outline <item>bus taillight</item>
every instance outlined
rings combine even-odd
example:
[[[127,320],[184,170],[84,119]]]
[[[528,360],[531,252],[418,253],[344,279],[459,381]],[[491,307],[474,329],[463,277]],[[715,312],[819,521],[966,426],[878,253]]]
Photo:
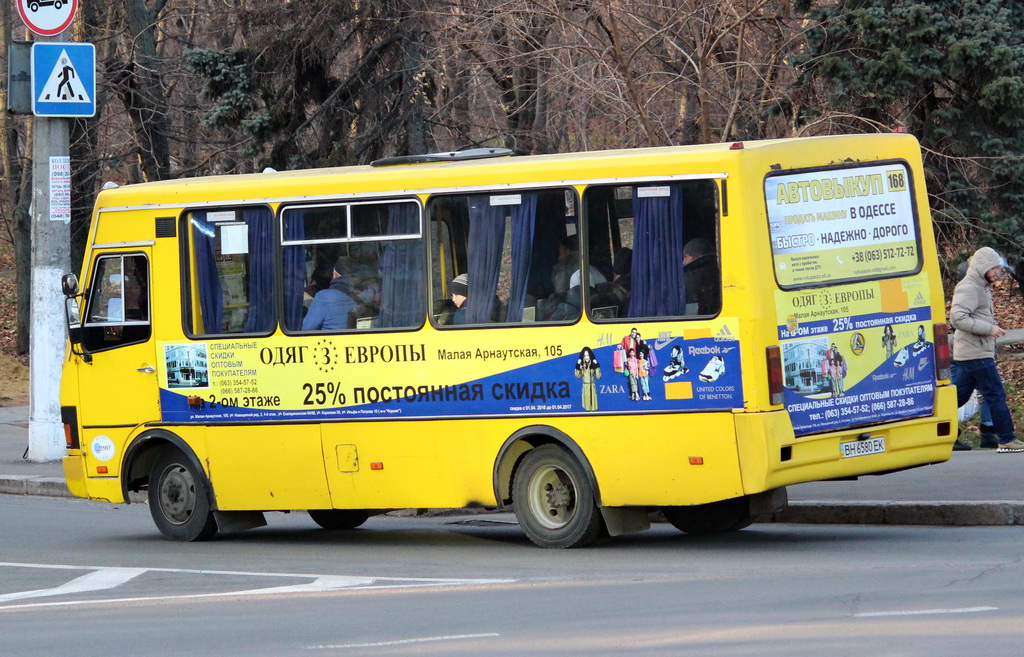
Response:
[[[948,338],[948,325],[945,323],[938,323],[934,325],[934,338],[936,361],[937,379],[951,379],[951,369],[950,346]]]
[[[77,407],[73,406],[61,406],[60,411],[65,437],[67,449],[80,449],[80,438],[78,432],[77,411]]]
[[[770,400],[770,404],[782,404],[784,400],[784,391],[783,372],[780,346],[773,345],[766,347],[768,373],[768,377]]]

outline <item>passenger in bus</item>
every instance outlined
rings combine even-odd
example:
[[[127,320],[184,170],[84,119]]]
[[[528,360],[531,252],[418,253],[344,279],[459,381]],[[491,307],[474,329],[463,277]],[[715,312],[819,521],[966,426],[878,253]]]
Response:
[[[614,261],[611,294],[618,309],[618,317],[627,317],[631,290],[632,248],[622,247],[616,251]]]
[[[684,281],[686,290],[687,314],[711,315],[717,313],[720,308],[721,299],[720,288],[720,273],[713,246],[710,240],[701,237],[692,239],[685,244],[683,251],[683,259]]]
[[[451,324],[458,325],[462,325],[466,323],[466,314],[467,308],[466,303],[468,299],[468,275],[464,273],[459,275],[449,283],[448,289],[452,303],[456,309],[451,318]]]
[[[303,303],[304,307],[308,309],[317,293],[329,287],[333,277],[333,266],[322,266],[314,269],[310,275],[308,284],[304,290]]]
[[[123,300],[122,301],[124,276],[120,274],[111,274],[104,283],[103,293],[108,299],[107,303],[105,320],[111,322],[119,322],[124,321],[124,317]]]
[[[343,271],[348,267],[343,256],[335,263],[332,280],[328,287],[316,293],[302,322],[301,329],[305,331],[316,330],[332,331],[350,328],[350,315],[356,304],[349,292],[345,287],[349,282],[341,276],[339,269]]]
[[[578,236],[574,234],[561,239],[558,246],[558,258],[552,269],[552,286],[554,295],[564,295],[568,291],[572,274],[579,269]]]

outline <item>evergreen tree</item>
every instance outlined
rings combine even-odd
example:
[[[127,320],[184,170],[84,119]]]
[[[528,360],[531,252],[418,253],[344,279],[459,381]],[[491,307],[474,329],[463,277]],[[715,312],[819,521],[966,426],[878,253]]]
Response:
[[[804,100],[794,115],[800,125],[821,120],[826,114],[847,117],[842,126],[847,131],[875,131],[903,128],[918,137],[924,149],[927,181],[940,239],[962,255],[986,244],[1001,250],[1017,266],[1024,257],[1024,157],[1024,14],[1013,0],[944,0],[925,2],[874,0],[841,0],[812,10],[807,52],[796,62],[802,74],[797,83]]]

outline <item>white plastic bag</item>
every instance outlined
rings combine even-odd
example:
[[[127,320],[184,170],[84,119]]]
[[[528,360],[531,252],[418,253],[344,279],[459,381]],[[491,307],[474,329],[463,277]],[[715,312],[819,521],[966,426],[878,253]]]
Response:
[[[972,418],[978,411],[980,403],[977,391],[975,390],[968,401],[959,409],[959,422],[965,422]]]

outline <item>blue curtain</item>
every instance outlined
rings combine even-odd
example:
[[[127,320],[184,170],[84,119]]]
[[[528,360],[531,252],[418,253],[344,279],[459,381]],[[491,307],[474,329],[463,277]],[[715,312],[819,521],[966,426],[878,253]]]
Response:
[[[512,229],[511,260],[511,288],[509,296],[507,322],[521,322],[525,305],[530,276],[538,196],[536,192],[521,194],[522,200],[520,205],[511,207]]]
[[[634,216],[634,246],[631,271],[632,284],[628,317],[651,317],[680,316],[685,314],[685,287],[682,261],[683,251],[683,208],[681,187],[677,184],[672,184],[669,197],[640,198],[637,186],[632,189],[632,205]]]
[[[424,317],[424,281],[425,261],[423,242],[421,238],[414,240],[390,240],[385,243],[379,266],[381,281],[381,306],[379,320],[381,328],[420,326]],[[392,235],[420,233],[418,205],[410,203],[397,203],[389,205],[387,234]]]
[[[470,223],[468,243],[468,274],[469,282],[467,299],[466,324],[490,323],[495,306],[505,228],[506,206],[491,206],[489,195],[475,195],[469,197],[469,213]]]
[[[221,333],[223,324],[222,305],[222,290],[217,269],[214,242],[217,228],[206,222],[206,212],[195,212],[191,218],[192,236],[195,254],[196,274],[202,327],[194,327],[197,333],[214,334]]]
[[[304,313],[304,291],[306,284],[306,246],[288,246],[283,249],[283,280],[284,302],[284,321],[286,329],[294,331],[300,329]],[[285,216],[283,241],[301,240],[305,237],[303,213],[300,209],[287,212]]]
[[[272,216],[269,208],[248,208],[243,211],[243,218],[248,228],[248,292],[249,310],[244,330],[247,333],[260,333],[272,331],[274,323],[273,270],[273,253]]]

